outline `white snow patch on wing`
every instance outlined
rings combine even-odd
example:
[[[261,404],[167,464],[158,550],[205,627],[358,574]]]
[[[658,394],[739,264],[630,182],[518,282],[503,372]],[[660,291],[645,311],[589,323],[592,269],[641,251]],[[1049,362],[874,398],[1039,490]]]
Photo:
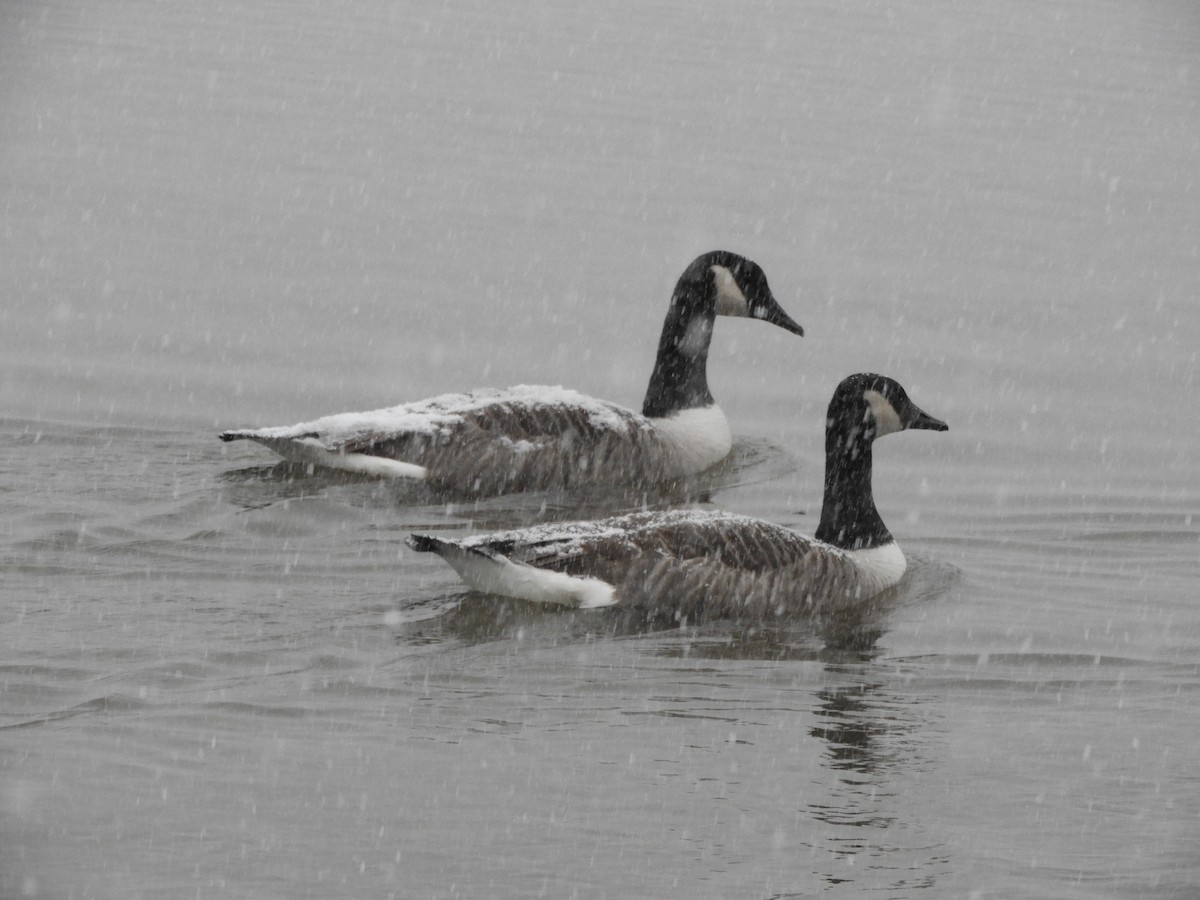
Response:
[[[540,445],[531,441],[523,439],[515,441],[507,437],[502,437],[500,442],[509,447],[517,454],[521,455],[529,453],[537,449]]]
[[[695,508],[693,509],[680,509],[649,513],[636,513],[620,518],[627,522],[627,530],[651,529],[666,526],[691,525],[700,527],[718,524],[731,527],[746,526],[760,526],[762,521],[749,516],[717,510]]]
[[[586,413],[591,424],[598,429],[617,430],[633,420],[643,427],[649,427],[649,422],[641,415],[618,405],[594,398],[560,386],[518,385],[505,391],[495,392],[504,395],[505,401],[537,405],[551,405],[572,406],[580,409]]]
[[[459,542],[463,548],[476,548],[499,544],[514,543],[518,545],[533,545],[547,543],[562,543],[567,554],[571,545],[601,538],[616,537],[627,533],[627,529],[620,527],[618,519],[595,522],[588,521],[539,525],[521,529],[477,535],[466,538]]]
[[[512,543],[516,548],[555,544],[555,556],[566,557],[582,552],[585,545],[599,540],[628,538],[639,532],[665,527],[691,524],[698,527],[717,524],[728,527],[759,527],[762,523],[751,517],[714,510],[692,509],[656,512],[636,513],[602,520],[543,524],[515,530],[477,535],[466,538],[458,543],[465,548],[482,548]]]
[[[444,428],[452,426],[462,421],[462,416],[428,413],[411,410],[406,405],[373,411],[337,414],[290,426],[263,428],[251,433],[262,438],[298,438],[315,435],[324,447],[332,449],[367,435],[384,436],[401,433],[427,433],[432,435]]]
[[[647,427],[649,423],[639,414],[558,386],[519,385],[508,389],[487,389],[464,393],[450,393],[428,399],[375,410],[335,414],[295,425],[264,428],[251,432],[258,437],[292,439],[315,434],[326,448],[333,449],[363,437],[382,438],[399,434],[436,434],[460,424],[465,416],[496,404],[517,405],[560,405],[573,406],[584,411],[593,427],[618,430],[631,421]]]

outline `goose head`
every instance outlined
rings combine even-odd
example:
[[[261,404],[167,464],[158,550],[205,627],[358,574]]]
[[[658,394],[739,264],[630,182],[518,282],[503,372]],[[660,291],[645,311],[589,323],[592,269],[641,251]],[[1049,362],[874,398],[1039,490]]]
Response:
[[[869,373],[859,373],[846,378],[838,385],[828,407],[826,435],[827,452],[840,452],[854,456],[877,438],[904,430],[917,429],[948,431],[948,425],[924,412],[910,400],[904,388],[895,380],[885,376]]]
[[[706,366],[715,318],[719,315],[756,318],[801,336],[804,330],[784,312],[772,294],[762,269],[752,261],[730,251],[712,251],[696,258],[685,270],[677,282],[663,326],[654,368],[643,405],[643,415],[660,419],[686,409],[711,406],[715,403],[707,384]]]
[[[768,322],[800,336],[804,334],[803,328],[786,313],[773,296],[762,268],[751,260],[730,251],[717,250],[702,254],[689,265],[680,278],[672,302],[689,306],[697,313],[711,312],[716,315],[753,318]]]

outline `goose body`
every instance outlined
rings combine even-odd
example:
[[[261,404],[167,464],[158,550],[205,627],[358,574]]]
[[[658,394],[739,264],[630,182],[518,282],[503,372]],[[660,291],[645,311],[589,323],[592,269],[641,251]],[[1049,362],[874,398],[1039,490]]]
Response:
[[[440,554],[472,589],[526,600],[586,608],[620,606],[640,610],[649,618],[692,622],[715,618],[761,618],[810,613],[861,602],[898,583],[907,566],[902,552],[880,519],[871,494],[871,444],[877,436],[905,429],[947,430],[947,426],[916,408],[896,381],[875,375],[855,375],[841,382],[830,404],[827,428],[825,490],[820,527],[813,538],[759,519],[715,511],[692,510],[640,513],[596,521],[547,525],[456,540],[414,534],[408,541],[413,550]]]
[[[339,414],[289,426],[221,432],[222,441],[246,439],[261,443],[291,461],[377,476],[424,480],[437,489],[473,496],[594,486],[657,483],[698,473],[726,458],[733,444],[728,422],[709,391],[705,367],[716,315],[759,318],[802,336],[803,330],[777,304],[758,265],[727,251],[715,251],[694,259],[677,282],[663,327],[655,364],[641,413],[559,387],[529,386],[451,394],[368,412]]]
[[[429,480],[437,487],[461,494],[495,495],[517,490],[530,491],[573,488],[577,486],[659,482],[704,470],[727,456],[733,443],[727,422],[716,404],[656,420],[623,407],[559,387],[524,386],[446,395],[367,413],[340,414],[293,426],[263,429],[240,435],[258,441],[291,461],[379,476]]]

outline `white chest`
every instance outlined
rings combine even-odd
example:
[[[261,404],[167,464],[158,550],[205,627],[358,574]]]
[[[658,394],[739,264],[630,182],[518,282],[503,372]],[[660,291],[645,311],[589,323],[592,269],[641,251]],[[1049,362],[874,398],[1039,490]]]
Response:
[[[714,404],[708,407],[684,410],[667,417],[655,420],[658,431],[664,437],[680,460],[686,474],[700,472],[725,458],[732,448],[732,436],[728,422],[718,406]]]
[[[896,542],[892,541],[885,545],[868,549],[845,551],[860,572],[864,587],[871,593],[876,593],[896,584],[904,574],[907,565],[905,557]]]

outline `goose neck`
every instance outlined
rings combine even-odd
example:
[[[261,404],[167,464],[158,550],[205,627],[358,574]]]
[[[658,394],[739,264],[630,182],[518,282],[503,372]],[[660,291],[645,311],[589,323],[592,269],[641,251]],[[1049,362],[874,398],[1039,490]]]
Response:
[[[649,417],[662,418],[684,410],[709,406],[715,403],[708,386],[706,368],[716,310],[711,305],[707,308],[677,289],[663,326],[654,367],[643,405],[643,414]]]
[[[873,499],[872,484],[872,443],[853,434],[848,438],[831,435],[827,436],[824,494],[820,524],[815,535],[817,539],[847,550],[854,550],[875,547],[892,541],[892,536],[880,518]]]

